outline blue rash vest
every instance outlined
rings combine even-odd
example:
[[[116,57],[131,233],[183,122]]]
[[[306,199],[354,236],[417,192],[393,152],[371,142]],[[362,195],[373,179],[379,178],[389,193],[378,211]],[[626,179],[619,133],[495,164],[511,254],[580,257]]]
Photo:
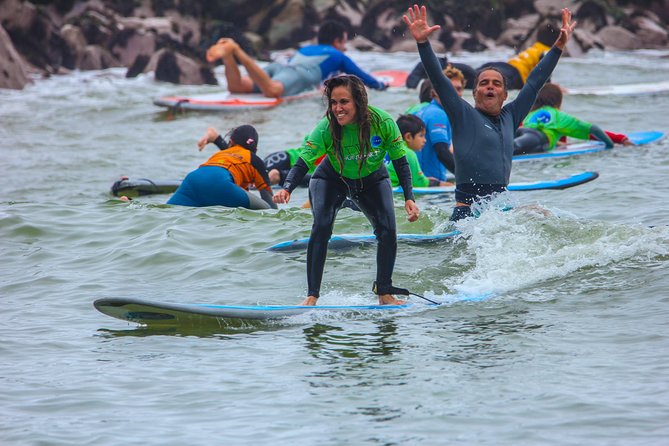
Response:
[[[429,177],[433,177],[441,181],[447,181],[447,169],[440,161],[433,146],[438,143],[443,143],[450,146],[452,140],[451,127],[448,117],[441,105],[434,98],[428,105],[413,113],[424,122],[426,127],[426,142],[422,149],[417,154],[419,162],[424,174]]]
[[[492,190],[504,190],[509,182],[512,163],[514,134],[531,108],[539,91],[550,76],[558,61],[562,51],[555,47],[551,48],[529,75],[525,84],[515,99],[503,106],[499,115],[494,117],[479,111],[459,96],[449,80],[442,72],[441,66],[428,41],[417,45],[421,59],[451,123],[456,167],[456,201],[471,204],[475,196],[486,196]]]
[[[308,45],[299,49],[297,53],[285,64],[276,63],[268,65],[265,69],[273,80],[281,81],[284,85],[284,96],[291,96],[310,89],[319,87],[322,81],[341,73],[351,74],[358,77],[369,87],[375,89],[384,89],[385,85],[364,71],[342,52],[330,45],[316,44],[318,45]]]

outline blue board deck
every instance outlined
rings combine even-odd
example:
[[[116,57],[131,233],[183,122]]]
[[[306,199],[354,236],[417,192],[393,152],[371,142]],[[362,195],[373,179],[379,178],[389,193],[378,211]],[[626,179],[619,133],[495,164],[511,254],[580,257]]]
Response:
[[[559,190],[577,186],[595,180],[600,175],[596,172],[583,172],[559,179],[541,181],[510,183],[507,187],[509,191],[525,191],[548,190]],[[455,192],[455,186],[443,186],[439,187],[414,187],[413,191],[415,195],[426,195],[447,194]],[[398,193],[403,192],[400,186],[393,188],[393,192]]]
[[[244,326],[249,323],[260,323],[280,320],[309,313],[319,313],[348,315],[353,314],[378,314],[398,312],[410,309],[423,309],[434,308],[447,303],[464,302],[477,302],[490,298],[493,294],[482,294],[480,295],[464,295],[453,296],[444,302],[426,303],[408,303],[400,305],[327,305],[310,306],[288,305],[260,305],[254,306],[176,303],[160,302],[136,298],[102,298],[94,301],[94,307],[103,314],[125,321],[150,326],[176,326],[216,324],[221,327],[230,326]]]
[[[130,322],[148,325],[169,325],[190,324],[213,318],[214,320],[227,319],[245,321],[267,321],[283,319],[315,311],[333,313],[389,312],[407,309],[416,305],[412,303],[400,305],[346,305],[342,306],[334,305],[306,306],[293,305],[239,306],[158,302],[133,298],[103,298],[95,301],[93,306],[100,312],[112,317]]]
[[[600,152],[613,149],[606,149],[603,142],[593,140],[580,143],[571,143],[564,146],[558,147],[549,152],[528,154],[524,155],[517,155],[513,157],[513,162],[557,158],[581,155]],[[661,140],[665,136],[665,132],[655,131],[641,131],[627,134],[628,138],[636,145],[644,145]],[[630,150],[627,146],[621,150]]]
[[[331,249],[344,249],[367,244],[376,243],[376,239],[375,235],[342,234],[338,235],[333,235],[330,240],[328,247]],[[397,241],[412,244],[428,244],[451,239],[461,233],[457,230],[446,233],[430,234],[397,234]],[[271,246],[266,250],[277,252],[286,252],[306,250],[309,241],[309,237],[281,242]]]

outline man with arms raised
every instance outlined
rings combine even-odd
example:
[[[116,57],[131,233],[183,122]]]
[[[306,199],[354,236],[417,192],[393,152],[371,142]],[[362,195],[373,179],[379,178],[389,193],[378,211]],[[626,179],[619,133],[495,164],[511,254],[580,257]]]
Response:
[[[508,96],[506,81],[501,72],[493,67],[485,68],[477,74],[473,88],[474,108],[459,96],[451,83],[443,73],[439,62],[427,38],[441,27],[428,25],[426,18],[426,8],[414,5],[403,18],[417,44],[421,60],[452,124],[456,175],[456,206],[450,220],[454,221],[471,216],[470,206],[480,199],[505,190],[509,182],[512,162],[514,134],[531,108],[539,91],[552,73],[576,24],[572,21],[569,9],[562,9],[562,27],[555,43],[529,75],[526,82],[515,100],[503,105]]]

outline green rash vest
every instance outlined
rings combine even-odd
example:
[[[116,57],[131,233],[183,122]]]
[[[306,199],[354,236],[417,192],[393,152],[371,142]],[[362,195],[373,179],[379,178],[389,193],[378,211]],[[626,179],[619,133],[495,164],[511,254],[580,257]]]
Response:
[[[552,150],[556,145],[560,137],[565,136],[583,140],[588,140],[591,132],[592,124],[578,119],[553,107],[548,106],[544,106],[530,113],[523,122],[524,127],[536,129],[544,133],[547,137],[550,143],[549,150]]]
[[[431,181],[423,174],[416,152],[407,147],[405,142],[403,145],[405,155],[411,171],[413,187],[429,187]],[[386,165],[393,188],[399,186],[399,180],[394,168],[392,162],[387,162]]]
[[[362,157],[358,137],[359,126],[355,124],[350,124],[343,126],[341,143],[343,163],[342,170],[329,129],[329,121],[326,116],[319,122],[309,136],[299,155],[311,170],[314,166],[315,162],[325,153],[336,172],[341,172],[342,176],[351,179],[357,179],[365,177],[378,170],[384,163],[386,152],[391,160],[396,160],[405,155],[403,147],[404,143],[398,127],[391,115],[384,111],[372,106],[368,106],[371,120],[370,137],[371,150],[364,164],[359,169],[359,161]]]

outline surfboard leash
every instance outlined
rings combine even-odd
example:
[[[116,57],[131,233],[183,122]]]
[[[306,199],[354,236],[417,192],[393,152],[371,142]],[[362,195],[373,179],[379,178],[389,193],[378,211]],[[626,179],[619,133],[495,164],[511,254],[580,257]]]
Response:
[[[394,294],[408,296],[412,295],[420,298],[432,304],[439,305],[439,303],[423,296],[412,292],[407,289],[403,288],[396,287],[391,285],[388,290],[388,294]],[[376,281],[374,281],[372,289],[373,292],[378,295],[378,287]]]

